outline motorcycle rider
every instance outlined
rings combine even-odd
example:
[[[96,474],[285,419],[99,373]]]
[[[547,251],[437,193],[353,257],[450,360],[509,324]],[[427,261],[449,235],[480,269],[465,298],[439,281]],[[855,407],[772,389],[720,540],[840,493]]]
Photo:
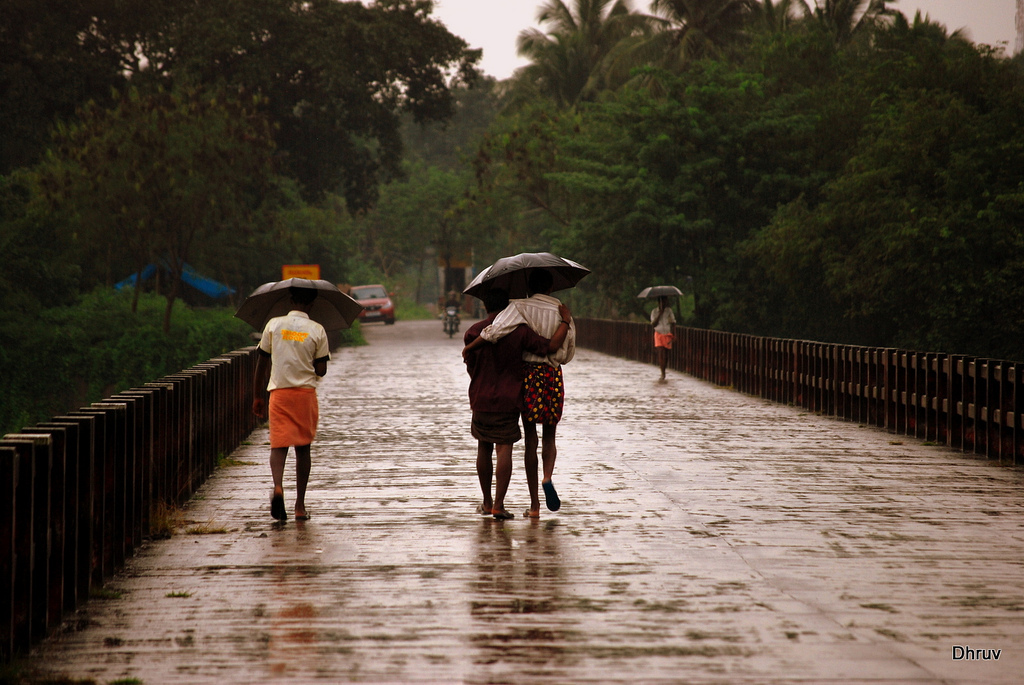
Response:
[[[444,306],[443,322],[445,331],[448,332],[448,309],[454,307],[455,311],[454,316],[454,321],[451,322],[452,327],[451,332],[457,332],[460,323],[458,313],[462,304],[457,291],[453,290],[448,292],[447,299]]]

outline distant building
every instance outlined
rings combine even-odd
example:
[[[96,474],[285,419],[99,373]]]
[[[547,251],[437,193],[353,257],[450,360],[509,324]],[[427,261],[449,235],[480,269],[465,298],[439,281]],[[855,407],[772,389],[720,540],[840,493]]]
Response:
[[[1016,0],[1016,14],[1015,18],[1016,36],[1014,51],[1014,55],[1019,54],[1024,50],[1024,0]]]

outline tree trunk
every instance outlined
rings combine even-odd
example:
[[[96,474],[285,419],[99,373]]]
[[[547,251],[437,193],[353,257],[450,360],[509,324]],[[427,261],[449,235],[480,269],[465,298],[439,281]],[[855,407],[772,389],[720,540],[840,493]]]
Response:
[[[419,260],[415,293],[415,303],[418,304],[420,303],[421,292],[423,276],[423,268],[425,259],[424,259],[422,254]]]
[[[136,279],[131,307],[131,311],[134,315],[137,311],[137,308],[140,296],[142,276],[144,265],[140,263],[136,272]]]
[[[164,314],[163,323],[163,332],[169,335],[170,329],[171,317],[174,303],[179,292],[181,280],[181,276],[178,272],[177,274],[169,274],[170,283],[165,297],[167,303]]]

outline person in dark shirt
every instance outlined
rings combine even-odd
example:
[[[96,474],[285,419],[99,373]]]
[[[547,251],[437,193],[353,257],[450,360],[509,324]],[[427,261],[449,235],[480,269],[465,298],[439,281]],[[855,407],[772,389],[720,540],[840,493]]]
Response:
[[[568,324],[559,326],[550,340],[535,333],[526,325],[520,325],[511,333],[494,343],[485,344],[468,351],[464,349],[463,356],[470,378],[469,394],[472,413],[471,433],[478,441],[476,466],[483,497],[477,512],[501,520],[515,517],[504,508],[504,499],[510,482],[512,469],[512,445],[522,438],[518,420],[523,409],[522,397],[525,368],[522,355],[525,350],[542,356],[554,353],[560,348],[568,331]],[[489,316],[468,329],[463,340],[468,347],[508,304],[507,293],[493,289],[482,297]],[[491,458],[497,453],[495,492],[491,498],[491,482],[496,470]],[[562,320],[570,320],[569,309],[563,303]]]

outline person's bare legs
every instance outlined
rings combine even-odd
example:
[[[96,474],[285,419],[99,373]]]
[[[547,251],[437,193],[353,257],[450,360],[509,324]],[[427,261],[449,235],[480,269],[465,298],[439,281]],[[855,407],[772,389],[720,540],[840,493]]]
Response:
[[[553,471],[557,454],[556,439],[556,431],[557,425],[551,424],[543,424],[542,441],[543,478],[542,482],[548,482],[552,479]]]
[[[494,444],[483,441],[478,441],[478,445],[476,467],[483,498],[479,513],[484,514],[488,514],[492,512],[493,504],[491,494],[491,488],[493,471],[492,456]]]
[[[540,511],[540,505],[538,489],[538,437],[535,423],[523,419],[525,451],[524,458],[530,501],[530,507],[524,515],[531,518],[539,517]]]
[[[270,455],[270,464],[274,487],[274,494],[283,495],[283,477],[288,447],[282,448],[272,448]]]
[[[657,351],[659,360],[659,364],[661,373],[661,379],[664,380],[666,376],[667,361],[668,357],[668,352],[667,348],[663,347],[656,347]]]
[[[272,448],[270,455],[270,464],[273,482],[273,494],[271,500],[271,513],[274,518],[278,520],[283,520],[287,517],[284,509],[283,488],[283,476],[288,448]]]
[[[504,499],[509,486],[512,472],[512,444],[496,444],[496,478],[494,498],[491,513],[496,516],[507,515],[504,504]]]
[[[296,458],[296,498],[294,511],[296,518],[305,518],[307,514],[304,500],[311,470],[311,445],[295,446]]]

